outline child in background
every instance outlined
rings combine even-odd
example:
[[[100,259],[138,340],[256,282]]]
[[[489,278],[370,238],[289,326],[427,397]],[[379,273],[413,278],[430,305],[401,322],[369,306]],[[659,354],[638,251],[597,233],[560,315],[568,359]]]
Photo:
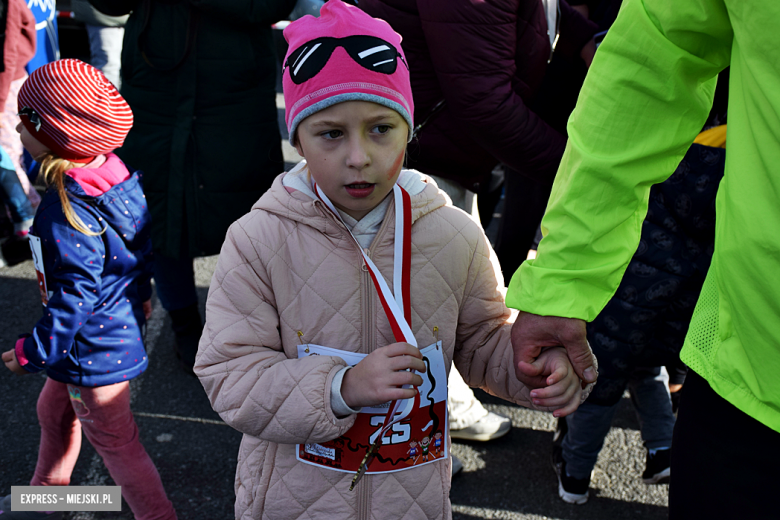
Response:
[[[587,325],[587,334],[594,354],[600,360],[599,383],[589,398],[576,412],[558,422],[552,457],[559,481],[559,495],[565,502],[581,504],[588,500],[591,474],[625,390],[629,388],[646,452],[646,462],[642,480],[646,485],[669,482],[675,417],[668,384],[673,373],[667,373],[668,368],[682,365],[679,355],[713,255],[715,235],[715,200],[725,169],[726,124],[700,133],[671,177],[651,188],[647,212],[643,225],[637,250],[631,259],[616,292],[597,317]],[[719,84],[709,121],[724,121],[728,89],[724,93]]]
[[[18,164],[21,157],[21,146],[18,135],[13,130],[19,120],[10,124],[4,113],[16,114],[16,95],[21,83],[27,75],[24,67],[36,53],[36,24],[34,16],[23,0],[0,0],[0,29],[4,36],[0,41],[0,148],[0,201],[8,208],[13,226],[13,236],[18,239],[25,239],[35,213],[34,207],[39,204],[40,199],[23,170]],[[0,266],[4,262],[0,254]]]
[[[304,16],[283,32],[289,44],[283,76],[287,123],[292,143],[306,160],[278,178],[250,212],[231,226],[219,258],[207,301],[207,321],[194,367],[215,409],[228,424],[244,433],[236,476],[236,518],[450,518],[450,465],[446,410],[446,376],[453,360],[467,383],[519,404],[565,416],[581,402],[581,385],[562,349],[548,349],[538,361],[550,386],[532,392],[515,378],[510,332],[513,320],[502,296],[503,283],[496,259],[482,230],[467,214],[447,204],[447,198],[427,176],[401,168],[411,130],[413,106],[408,70],[398,36],[388,24],[338,0],[324,4],[319,18]],[[444,446],[430,451],[430,440],[440,433]],[[367,465],[361,463],[370,446],[379,446]],[[362,478],[356,477],[358,468],[368,469]]]
[[[79,60],[58,60],[34,70],[19,93],[20,132],[23,145],[41,165],[41,173],[48,186],[29,234],[45,311],[33,330],[1,356],[6,366],[18,375],[46,371],[48,377],[36,405],[42,434],[37,463],[31,485],[68,485],[80,448],[82,431],[97,450],[137,519],[176,519],[153,462],[143,448],[130,407],[129,380],[143,373],[148,363],[142,339],[142,328],[151,311],[151,258],[150,219],[140,182],[140,172],[131,173],[112,151],[121,146],[134,120],[129,106],[103,74]],[[0,519],[34,518],[31,513],[11,512],[9,495],[3,499]],[[61,518],[61,513],[40,512],[36,518]]]
[[[0,148],[0,200],[8,210],[13,224],[13,233],[18,238],[25,239],[29,233],[29,229],[32,224],[35,211],[24,189],[17,176],[14,165],[9,156],[4,149]]]

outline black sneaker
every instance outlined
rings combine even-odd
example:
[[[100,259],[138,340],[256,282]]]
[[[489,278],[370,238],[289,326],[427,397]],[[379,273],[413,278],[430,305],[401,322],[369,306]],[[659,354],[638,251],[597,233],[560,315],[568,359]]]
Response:
[[[677,390],[679,391],[673,392],[670,395],[672,403],[672,410],[674,415],[677,416],[677,414],[679,407],[681,396],[681,390]]]
[[[566,463],[562,455],[562,448],[558,446],[553,449],[552,463],[557,475],[559,484],[558,489],[558,494],[563,501],[573,504],[583,504],[587,502],[588,498],[588,490],[590,481],[590,477],[580,479],[570,476],[566,473]]]
[[[556,428],[553,437],[553,451],[561,447],[564,438],[568,430],[567,422],[565,417],[557,418]]]
[[[0,240],[0,249],[5,265],[14,266],[25,261],[32,259],[32,254],[28,237],[19,237],[14,234],[7,239]]]
[[[667,448],[658,450],[652,455],[648,449],[646,461],[646,467],[641,479],[646,484],[651,484],[668,483],[670,478],[670,457],[671,449]]]

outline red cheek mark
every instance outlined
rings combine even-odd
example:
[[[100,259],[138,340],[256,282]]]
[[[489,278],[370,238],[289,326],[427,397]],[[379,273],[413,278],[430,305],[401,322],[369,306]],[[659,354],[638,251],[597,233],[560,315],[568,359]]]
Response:
[[[387,176],[388,179],[390,179],[399,172],[402,163],[405,156],[405,148],[403,148],[398,156],[394,162]]]

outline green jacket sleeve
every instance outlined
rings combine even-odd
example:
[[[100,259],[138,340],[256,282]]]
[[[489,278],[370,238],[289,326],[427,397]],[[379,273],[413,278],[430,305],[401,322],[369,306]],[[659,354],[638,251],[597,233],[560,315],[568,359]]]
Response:
[[[669,178],[702,126],[711,107],[717,73],[729,65],[733,36],[729,16],[722,0],[627,0],[595,58],[568,126],[569,139],[542,224],[543,235],[536,260],[526,261],[511,279],[507,299],[508,306],[537,314],[579,318],[589,321],[595,318],[613,295],[638,244],[642,223],[646,215],[650,186]]]

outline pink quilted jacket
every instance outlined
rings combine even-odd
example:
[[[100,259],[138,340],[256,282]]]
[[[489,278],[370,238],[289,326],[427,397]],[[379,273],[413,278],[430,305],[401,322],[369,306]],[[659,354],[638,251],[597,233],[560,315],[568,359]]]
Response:
[[[321,443],[341,436],[352,426],[355,416],[335,417],[330,406],[331,380],[345,362],[330,356],[297,357],[298,330],[306,342],[364,353],[395,341],[357,247],[341,224],[318,202],[298,190],[289,192],[282,184],[282,175],[252,209],[229,229],[209,291],[204,333],[201,339],[195,369],[214,408],[229,425],[244,433],[238,456],[235,515],[241,519],[451,519],[449,459],[400,472],[364,476],[353,493],[348,490],[353,475],[304,464],[295,459],[295,443]],[[429,179],[426,188],[412,199],[412,329],[421,347],[434,343],[433,327],[438,327],[447,366],[452,359],[468,384],[516,403],[529,406],[528,391],[514,376],[510,338],[511,318],[502,295],[504,284],[494,255],[480,227],[460,210],[445,205],[448,200]],[[394,223],[394,209],[392,204],[368,252],[392,288]]]

